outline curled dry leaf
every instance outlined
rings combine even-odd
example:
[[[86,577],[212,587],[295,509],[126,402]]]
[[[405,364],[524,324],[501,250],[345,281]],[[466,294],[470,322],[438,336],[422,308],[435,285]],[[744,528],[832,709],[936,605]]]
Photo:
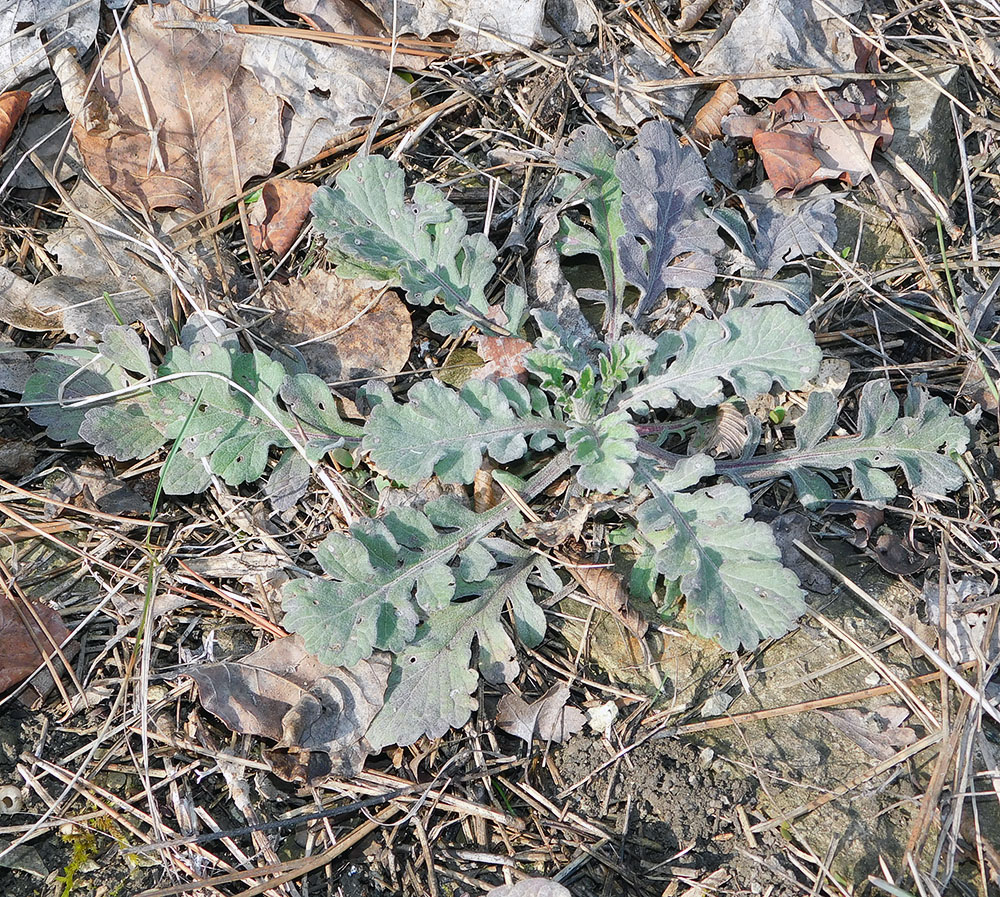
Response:
[[[73,131],[90,174],[135,209],[182,209],[195,213],[218,207],[239,193],[245,180],[268,173],[282,146],[281,100],[267,93],[250,71],[240,65],[244,40],[233,32],[211,28],[218,23],[213,17],[196,14],[178,0],[163,5],[138,6],[129,19],[124,41],[115,37],[90,74],[91,92],[100,94],[118,130],[78,119]]]
[[[0,95],[0,153],[4,149],[19,119],[26,109],[31,96],[29,91],[12,91]]]
[[[260,332],[268,339],[297,348],[306,360],[309,370],[326,381],[333,381],[396,374],[403,368],[409,355],[412,329],[408,311],[395,292],[374,290],[363,286],[361,282],[342,279],[332,272],[314,268],[304,277],[283,285],[274,283],[262,297],[262,305],[274,311],[274,317],[260,325]]]
[[[43,655],[53,655],[53,642],[58,645],[65,641],[70,634],[57,611],[45,605],[33,605],[32,609],[42,624],[37,623],[28,608],[23,605],[17,608],[7,595],[0,595],[0,693],[20,684],[44,663]],[[67,646],[65,653],[70,654]],[[59,663],[57,657],[54,662]]]
[[[697,141],[706,143],[722,134],[721,121],[738,103],[738,91],[732,82],[727,81],[720,85],[715,91],[712,96],[698,111],[695,115],[694,124],[691,130],[691,136]]]
[[[306,781],[329,772],[350,776],[359,772],[369,751],[363,735],[382,704],[390,667],[388,658],[378,653],[348,669],[323,664],[305,649],[300,637],[292,636],[274,641],[238,661],[195,666],[187,672],[197,683],[200,703],[235,732],[262,736],[278,742],[275,748],[264,753],[277,775],[289,781]]]
[[[833,564],[834,556],[815,540],[809,530],[809,520],[803,513],[790,511],[778,516],[770,525],[780,551],[783,565],[795,573],[803,587],[817,594],[830,594],[833,589],[833,583],[828,574],[799,549],[795,543],[800,542],[829,563]]]
[[[282,178],[267,183],[262,187],[260,200],[252,205],[249,212],[250,236],[254,247],[259,251],[268,250],[281,257],[291,248],[300,233],[308,215],[312,198],[317,189],[316,185],[286,178]]]
[[[949,661],[960,663],[985,659],[986,664],[993,663],[1000,654],[1000,627],[990,625],[994,605],[998,599],[989,583],[981,577],[970,576],[946,584],[944,629]],[[925,620],[935,628],[940,646],[941,610],[939,578],[931,573],[925,581],[923,589]]]
[[[710,9],[715,4],[716,0],[686,0],[681,0],[680,11],[680,15],[675,25],[678,32],[683,32],[693,28]]]
[[[897,575],[910,575],[924,569],[930,562],[929,558],[921,555],[916,551],[907,546],[899,536],[891,532],[882,532],[878,537],[873,547],[875,557],[879,564],[886,572]]]
[[[504,695],[498,703],[497,725],[505,731],[524,741],[529,747],[536,736],[544,741],[561,743],[582,730],[587,716],[578,709],[565,707],[571,693],[567,684],[559,683],[548,690],[537,700],[529,704],[519,696],[512,694]]]
[[[791,91],[755,117],[740,115],[730,117],[722,124],[730,136],[750,136],[776,192],[795,191],[822,180],[840,179],[854,185],[869,173],[872,154],[875,148],[888,146],[894,131],[885,106],[872,85],[857,85],[860,101],[849,100],[843,94]]]

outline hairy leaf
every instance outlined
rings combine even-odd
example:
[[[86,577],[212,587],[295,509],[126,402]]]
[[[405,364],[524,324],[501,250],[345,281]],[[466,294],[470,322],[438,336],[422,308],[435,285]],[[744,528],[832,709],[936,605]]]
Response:
[[[468,381],[459,393],[433,380],[425,380],[410,389],[407,404],[399,405],[385,389],[366,426],[362,448],[369,453],[374,464],[398,481],[409,485],[435,473],[447,483],[471,483],[486,451],[499,463],[507,463],[522,457],[527,449],[526,436],[543,433],[555,425],[553,419],[533,414],[530,394],[516,381]]]
[[[863,499],[880,503],[897,496],[896,484],[886,470],[901,468],[912,492],[925,497],[940,497],[964,484],[963,471],[949,455],[964,453],[970,436],[963,419],[951,413],[941,399],[929,396],[924,388],[910,387],[900,416],[899,404],[887,380],[867,382],[862,391],[858,411],[858,436],[828,438],[838,418],[837,399],[830,393],[817,391],[810,394],[807,410],[796,426],[796,449],[719,466],[721,472],[732,472],[749,481],[790,474],[804,504],[811,507],[830,501],[834,495],[827,481],[811,471],[848,470]]]
[[[566,177],[560,190],[565,201],[585,203],[590,214],[593,233],[567,218],[562,219],[558,245],[562,254],[569,256],[585,253],[595,255],[601,267],[608,293],[609,310],[620,309],[624,298],[625,278],[619,258],[618,240],[626,233],[622,219],[622,189],[615,171],[615,147],[608,137],[595,126],[585,125],[573,132],[556,157],[557,165],[578,175],[579,179]]]
[[[606,492],[624,489],[633,477],[633,463],[637,456],[637,432],[627,413],[623,411],[608,415],[589,425],[577,427],[569,431],[566,438],[567,447],[572,451],[573,463],[580,465],[576,475],[583,488]]]
[[[408,301],[425,306],[438,298],[450,312],[463,314],[466,324],[490,325],[485,316],[490,306],[484,293],[495,273],[494,259],[497,251],[484,234],[469,235],[466,216],[437,189],[423,182],[416,185],[410,201],[405,199],[405,179],[399,164],[380,156],[357,157],[338,175],[335,188],[321,188],[312,199],[314,225],[327,239],[329,249],[341,263],[338,272],[342,276],[363,276],[399,283],[406,292]]]
[[[455,595],[457,574],[471,581],[481,581],[495,565],[491,552],[479,542],[511,512],[502,506],[477,516],[449,497],[429,503],[423,513],[409,508],[394,509],[381,519],[364,519],[352,525],[348,534],[334,532],[321,544],[316,556],[329,579],[297,579],[283,587],[284,626],[302,635],[309,650],[317,654],[323,662],[348,667],[369,656],[375,648],[398,653],[413,640],[418,620],[447,605]],[[460,550],[462,554],[458,567],[452,566]]]
[[[419,627],[414,643],[394,658],[384,705],[365,736],[375,750],[391,744],[408,745],[424,735],[435,739],[451,728],[464,725],[478,704],[472,696],[478,685],[478,673],[470,669],[473,640],[479,644],[479,670],[491,683],[511,682],[518,672],[514,646],[500,619],[505,604],[510,603],[521,639],[530,646],[538,645],[545,631],[544,616],[528,590],[527,579],[533,566],[530,557],[522,555],[516,562],[492,573],[479,583],[458,582],[456,599],[469,599],[444,606]]]
[[[728,381],[739,396],[748,399],[769,391],[775,380],[787,389],[800,389],[817,373],[821,355],[805,320],[785,307],[775,306],[735,309],[716,321],[697,316],[680,332],[680,341],[675,334],[666,334],[673,357],[662,373],[654,373],[624,395],[621,407],[640,407],[644,405],[661,408],[673,408],[681,398],[701,407],[719,404],[724,398],[723,381]]]
[[[623,195],[621,214],[625,232],[618,242],[620,260],[626,279],[640,288],[642,295],[634,315],[637,321],[652,308],[665,290],[684,286],[709,287],[716,276],[714,256],[725,247],[717,232],[717,225],[704,215],[697,200],[712,186],[705,167],[694,146],[681,147],[669,124],[655,121],[642,126],[635,148],[618,153],[615,169]]]
[[[768,525],[745,519],[752,506],[748,491],[726,482],[690,493],[680,491],[713,471],[713,461],[703,454],[681,461],[675,469],[648,483],[653,496],[640,506],[636,515],[640,532],[650,545],[652,565],[669,580],[679,580],[686,599],[686,622],[692,633],[716,640],[725,650],[753,649],[762,638],[783,636],[805,610],[803,593],[794,574],[781,565],[780,552]]]

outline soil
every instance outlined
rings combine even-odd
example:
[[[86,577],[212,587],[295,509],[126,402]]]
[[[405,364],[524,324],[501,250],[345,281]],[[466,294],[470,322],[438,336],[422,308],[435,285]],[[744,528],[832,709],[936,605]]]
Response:
[[[673,739],[646,742],[601,772],[591,775],[614,755],[606,741],[580,736],[571,740],[557,756],[558,769],[568,788],[583,780],[587,780],[565,803],[585,819],[599,819],[605,827],[622,833],[621,841],[615,845],[621,866],[632,871],[638,890],[630,892],[620,889],[620,881],[606,894],[681,894],[697,883],[711,882],[730,895],[768,894],[772,897],[804,893],[804,889],[787,862],[787,847],[777,835],[751,836],[738,818],[756,821],[757,785],[708,749]]]

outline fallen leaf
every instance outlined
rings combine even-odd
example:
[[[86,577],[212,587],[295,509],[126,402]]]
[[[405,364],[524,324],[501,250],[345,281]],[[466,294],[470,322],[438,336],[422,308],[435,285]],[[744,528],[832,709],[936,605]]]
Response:
[[[260,333],[270,340],[297,348],[306,360],[309,370],[328,382],[395,374],[402,370],[409,356],[412,330],[409,313],[394,291],[374,291],[358,282],[342,279],[332,272],[314,268],[304,277],[284,285],[274,283],[262,296],[261,305],[274,311],[273,317],[259,325]]]
[[[883,532],[878,537],[873,548],[874,555],[880,566],[887,572],[898,575],[910,575],[923,569],[930,563],[930,559],[921,555],[916,551],[905,545],[901,538],[892,532]]]
[[[0,308],[0,319],[24,331],[63,331],[75,335],[97,335],[111,324],[140,322],[158,342],[165,343],[171,304],[171,281],[154,264],[146,262],[138,250],[145,237],[107,196],[81,178],[70,195],[72,208],[62,228],[50,236],[46,244],[47,252],[59,262],[61,273],[35,283],[19,277],[7,269],[0,267],[0,292],[5,296]],[[99,235],[104,253],[100,252],[90,237],[93,232]]]
[[[0,153],[5,148],[16,124],[26,109],[31,96],[29,91],[13,91],[0,94]]]
[[[918,739],[914,729],[900,725],[910,716],[909,711],[904,708],[885,704],[870,711],[851,709],[818,712],[866,753],[875,759],[887,760],[901,749],[914,743]]]
[[[103,512],[122,516],[147,517],[150,510],[150,503],[133,489],[128,483],[105,471],[95,464],[85,462],[74,470],[58,468],[45,477],[43,497],[66,503],[72,503],[84,508],[95,508]],[[53,519],[63,512],[61,507],[47,502],[44,512],[46,519]]]
[[[219,207],[239,193],[248,178],[269,173],[282,145],[281,100],[268,94],[249,70],[240,65],[244,42],[235,32],[211,29],[218,20],[191,12],[180,0],[172,0],[166,5],[141,5],[132,12],[125,33],[126,46],[116,36],[90,72],[93,88],[107,104],[120,130],[106,137],[106,131],[78,120],[73,131],[87,168],[95,179],[137,210],[182,209],[195,213]]]
[[[33,371],[34,365],[31,356],[8,341],[0,340],[0,390],[19,394],[23,392],[25,383]],[[0,286],[4,281],[3,269],[0,269]]]
[[[691,137],[699,142],[707,143],[722,134],[721,121],[738,103],[738,91],[732,82],[727,81],[719,86],[708,101],[701,107],[695,115],[693,126],[691,130]]]
[[[94,44],[100,19],[101,5],[93,2],[81,3],[76,0],[5,0],[0,6],[0,92],[23,82],[34,76],[49,73],[49,55],[62,47],[73,48],[80,57]],[[43,46],[42,31],[46,40]]]
[[[252,205],[249,212],[250,234],[253,245],[259,251],[271,251],[280,258],[290,249],[299,235],[309,214],[311,198],[318,188],[315,184],[284,178],[266,183],[263,187],[260,199]]]
[[[572,897],[571,892],[560,884],[550,879],[534,878],[526,878],[514,884],[500,886],[489,891],[485,897]]]
[[[576,541],[580,539],[585,524],[593,506],[593,502],[585,502],[576,507],[559,514],[552,520],[526,521],[517,531],[519,536],[524,539],[535,539],[550,548],[557,548],[567,541]]]
[[[779,515],[770,523],[777,544],[781,552],[781,560],[783,565],[795,573],[803,587],[819,594],[830,594],[834,586],[828,574],[817,565],[795,545],[796,540],[801,542],[823,559],[832,564],[834,559],[832,554],[818,543],[809,532],[809,519],[801,512],[792,511]]]
[[[851,16],[863,7],[861,0],[750,0],[733,22],[728,31],[698,64],[699,74],[717,74],[728,78],[759,72],[771,73],[789,69],[853,71],[856,57],[850,31],[836,16]],[[822,87],[832,86],[831,79],[809,75],[739,80],[740,93],[747,98],[776,97],[802,83],[812,84],[817,79]]]
[[[681,0],[680,7],[680,15],[675,23],[675,27],[679,33],[689,30],[695,26],[714,4],[717,0]]]
[[[293,167],[315,157],[328,145],[356,127],[369,124],[380,109],[392,120],[395,111],[410,102],[410,85],[397,74],[389,72],[387,55],[347,46],[325,45],[297,39],[266,36],[245,36],[240,63],[253,74],[267,92],[283,99],[290,111],[285,117],[285,141],[278,160]],[[386,95],[387,81],[391,87]]]
[[[989,583],[981,577],[968,576],[947,584],[945,598],[946,604],[945,637],[949,660],[953,663],[985,660],[986,665],[993,663],[1000,654],[1000,627],[994,626],[987,642],[993,606],[998,599]],[[941,617],[939,581],[937,575],[929,575],[923,586],[925,621],[937,629],[939,634]]]
[[[580,551],[563,546],[559,559],[566,564],[569,572],[599,606],[611,614],[637,639],[642,639],[648,628],[648,623],[642,617],[637,610],[629,605],[629,591],[623,578],[612,568],[606,565],[596,565]]]
[[[32,608],[42,624],[34,620],[29,610],[23,605],[18,609],[7,595],[0,595],[0,693],[20,684],[38,668],[43,665],[43,653],[50,656],[53,651],[52,641],[57,645],[62,644],[70,635],[58,612],[49,606],[33,604]],[[56,657],[53,663],[61,664]]]
[[[536,736],[546,742],[561,743],[583,729],[587,716],[577,709],[565,707],[571,693],[567,684],[559,683],[548,690],[537,700],[528,705],[519,695],[510,694],[504,695],[499,702],[496,722],[498,727],[524,741],[529,747]]]
[[[330,773],[347,776],[357,775],[370,751],[363,735],[382,704],[390,668],[389,656],[376,653],[349,670],[324,664],[306,650],[299,635],[276,640],[239,660],[192,667],[187,672],[195,681],[202,706],[237,733],[263,736],[278,743],[264,754],[276,774],[288,781],[305,781]]]
[[[596,61],[599,66],[594,73],[608,83],[592,81],[588,84],[585,99],[590,107],[621,127],[639,127],[644,121],[661,116],[683,119],[695,98],[698,88],[676,88],[662,92],[653,100],[643,89],[646,83],[652,81],[666,81],[675,82],[685,74],[671,59],[655,55],[639,46],[626,53],[602,54]]]
[[[477,334],[476,338],[478,354],[485,363],[470,371],[470,378],[496,380],[507,378],[517,379],[523,382],[527,382],[527,371],[524,361],[524,354],[532,349],[532,343],[515,336],[503,337]],[[489,319],[504,327],[509,323],[506,315],[501,306],[493,306],[487,315]]]
[[[37,453],[37,449],[34,444],[21,439],[9,439],[0,437],[0,474],[22,476],[28,474],[34,466]]]

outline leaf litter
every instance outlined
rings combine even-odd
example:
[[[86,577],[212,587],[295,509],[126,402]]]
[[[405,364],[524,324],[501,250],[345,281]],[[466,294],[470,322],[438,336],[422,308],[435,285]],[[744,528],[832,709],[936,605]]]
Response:
[[[811,625],[798,622],[822,593],[835,603],[846,537],[907,580],[934,558],[956,572],[988,562],[974,477],[986,424],[973,395],[957,398],[938,361],[943,344],[988,380],[986,315],[945,299],[957,255],[942,259],[936,283],[921,257],[894,281],[862,279],[842,235],[848,208],[892,135],[900,100],[888,87],[907,69],[853,4],[751,2],[739,10],[683,3],[676,33],[652,6],[616,12],[586,4],[361,6],[288,3],[313,31],[265,20],[239,3],[218,19],[174,1],[105,16],[100,33],[78,9],[44,8],[61,31],[49,48],[73,122],[73,144],[37,156],[47,197],[15,195],[16,222],[4,246],[0,387],[24,404],[3,444],[29,446],[3,499],[14,556],[16,579],[65,616],[114,629],[102,652],[86,641],[79,669],[120,686],[139,754],[160,764],[171,789],[156,811],[197,847],[198,880],[178,843],[178,875],[211,884],[217,823],[192,814],[193,800],[232,804],[249,877],[276,858],[277,806],[355,816],[367,859],[324,859],[327,886],[377,893],[439,893],[445,876],[492,894],[501,868],[513,894],[564,890],[505,853],[541,845],[519,817],[554,823],[544,868],[577,893],[660,893],[722,885],[824,888],[764,832],[786,824],[800,856],[825,856],[824,807],[758,806],[743,786],[714,775],[711,755],[640,747],[655,718],[690,728],[699,708],[729,706],[731,683],[774,708],[789,699],[732,657],[780,657],[785,644],[811,657]],[[869,708],[850,698],[870,683],[859,675],[837,686],[858,709],[824,709],[823,742],[893,765],[928,742],[926,710],[905,726],[892,703]],[[617,760],[651,762],[644,781],[621,780],[629,801],[649,801],[658,763],[677,768],[676,807],[620,804],[613,778],[595,805],[587,793],[603,772],[566,781],[586,710],[609,706],[630,711],[598,728]],[[25,168],[24,136],[60,103],[24,79],[50,69],[35,31],[10,22],[3,47],[43,58],[7,73],[31,95],[11,145]],[[63,453],[98,459],[54,505],[38,482]],[[822,513],[846,497],[919,531],[906,537],[861,515],[858,537]],[[711,858],[710,839],[739,826],[767,863]],[[199,759],[232,736],[245,736],[197,780],[151,749]],[[380,842],[352,802],[372,801],[381,820],[406,811],[395,847]],[[965,607],[949,598],[950,614],[996,629],[988,584]],[[884,336],[880,306],[857,326],[861,281],[897,310]],[[948,657],[988,664],[987,638],[961,649],[949,627]],[[686,827],[687,800],[702,800],[722,828]],[[506,729],[527,749],[522,776],[505,767]],[[860,836],[833,859],[834,873],[849,881],[857,846],[876,841]],[[503,827],[499,866],[482,861],[486,825]],[[944,512],[961,521],[960,554],[932,525]],[[445,372],[475,346],[477,370],[461,383]],[[140,820],[131,835],[161,844],[176,832]],[[93,714],[85,696],[109,695],[103,684],[74,698],[65,712]],[[539,767],[536,738],[555,744],[559,763]],[[146,758],[128,786],[155,793]],[[90,578],[43,554],[83,559]],[[690,858],[679,866],[677,832],[689,832]],[[925,367],[897,353],[900,331]],[[240,764],[257,763],[254,798]],[[448,840],[471,825],[480,841]],[[497,731],[487,718],[500,693]],[[570,634],[583,605],[583,637]],[[911,286],[931,299],[909,304]]]

